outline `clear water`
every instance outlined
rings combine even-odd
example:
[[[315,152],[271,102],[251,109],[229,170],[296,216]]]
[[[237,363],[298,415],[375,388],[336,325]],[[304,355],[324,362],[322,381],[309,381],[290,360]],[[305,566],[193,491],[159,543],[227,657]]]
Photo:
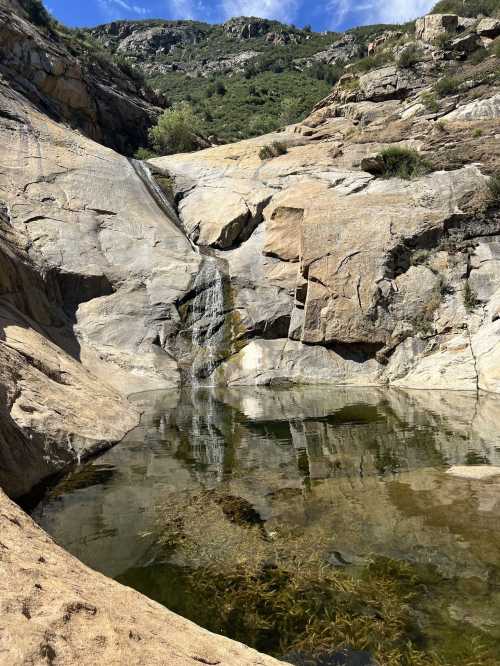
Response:
[[[136,395],[144,414],[141,425],[119,445],[93,461],[78,467],[50,489],[33,512],[35,519],[64,547],[90,566],[137,589],[189,618],[299,664],[371,664],[370,652],[359,645],[308,661],[311,651],[286,650],[271,627],[259,633],[204,613],[207,595],[187,580],[194,573],[203,576],[208,562],[223,556],[225,567],[233,557],[269,557],[269,549],[291,535],[306,554],[315,551],[326,564],[356,577],[376,558],[408,563],[418,571],[432,572],[432,582],[418,585],[418,594],[410,604],[419,649],[441,651],[450,664],[462,663],[458,657],[473,641],[486,645],[493,664],[500,663],[500,476],[469,480],[449,472],[457,465],[500,470],[500,402],[496,397],[456,393],[365,389],[311,388],[277,389],[255,387],[238,389],[201,388]],[[194,548],[186,548],[186,543],[160,543],[158,525],[177,514],[186,515],[185,526]],[[252,510],[240,520],[225,510],[221,497],[237,498]],[[413,663],[388,660],[384,663]]]

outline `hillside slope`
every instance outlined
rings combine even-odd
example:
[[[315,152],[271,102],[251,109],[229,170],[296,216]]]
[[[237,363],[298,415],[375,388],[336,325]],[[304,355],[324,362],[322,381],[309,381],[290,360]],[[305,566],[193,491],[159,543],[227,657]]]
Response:
[[[318,33],[273,21],[251,17],[232,18],[221,26],[189,21],[118,21],[91,29],[90,36],[112,53],[126,58],[144,73],[151,85],[166,95],[171,103],[185,99],[193,105],[201,120],[205,133],[229,141],[258,135],[305,116],[313,105],[325,96],[341,74],[345,65],[367,55],[368,43],[391,26],[373,26],[353,30],[348,33]],[[411,26],[398,28],[400,38]]]

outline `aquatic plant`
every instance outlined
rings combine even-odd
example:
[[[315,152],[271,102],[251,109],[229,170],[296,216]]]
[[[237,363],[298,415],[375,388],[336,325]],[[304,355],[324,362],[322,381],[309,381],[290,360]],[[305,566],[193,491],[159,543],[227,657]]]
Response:
[[[419,622],[419,614],[424,607],[433,607],[432,590],[446,583],[432,566],[420,566],[383,557],[374,557],[361,566],[349,566],[335,550],[332,541],[319,531],[302,531],[284,526],[278,531],[267,532],[265,523],[247,501],[218,490],[207,490],[195,494],[185,493],[182,499],[169,497],[159,509],[157,531],[158,541],[182,568],[183,599],[187,599],[191,619],[213,631],[223,634],[278,657],[293,653],[315,657],[347,650],[369,652],[380,666],[471,666],[478,664],[494,666],[494,654],[480,640],[481,634],[470,628],[463,629],[464,643],[430,646]]]

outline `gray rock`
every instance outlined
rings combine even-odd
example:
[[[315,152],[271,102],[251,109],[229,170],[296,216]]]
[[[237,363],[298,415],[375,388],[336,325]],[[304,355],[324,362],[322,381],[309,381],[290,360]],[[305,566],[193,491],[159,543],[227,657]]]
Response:
[[[483,37],[494,38],[500,35],[500,19],[489,17],[480,20],[476,28],[477,34]]]
[[[473,101],[463,105],[443,116],[443,120],[452,121],[464,121],[487,120],[492,120],[500,117],[500,93],[492,97]]]
[[[415,34],[416,38],[426,42],[432,42],[444,34],[453,34],[456,32],[458,25],[458,16],[453,14],[430,14],[416,20],[415,27]]]

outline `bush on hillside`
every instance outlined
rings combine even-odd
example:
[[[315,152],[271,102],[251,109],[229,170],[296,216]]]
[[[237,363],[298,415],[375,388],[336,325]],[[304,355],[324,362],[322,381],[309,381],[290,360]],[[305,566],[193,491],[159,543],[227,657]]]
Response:
[[[460,16],[471,17],[475,17],[481,15],[490,16],[494,15],[500,9],[498,0],[468,0],[464,2],[464,0],[441,0],[432,8],[431,13],[438,14],[456,14]]]
[[[475,292],[471,286],[469,280],[465,280],[464,288],[462,293],[464,306],[467,312],[472,312],[478,303],[477,296]]]
[[[259,154],[260,159],[263,160],[271,159],[287,153],[287,145],[281,142],[276,141],[264,146],[260,149]]]
[[[300,118],[302,111],[302,105],[300,100],[296,98],[291,97],[287,97],[282,100],[281,105],[281,109],[280,120],[283,125],[287,125],[298,122]]]
[[[121,71],[140,85],[145,85],[145,78],[144,73],[135,66],[127,57],[120,54],[113,54],[113,62],[118,66]]]
[[[418,152],[412,149],[397,147],[389,147],[378,154],[376,158],[380,165],[380,176],[384,178],[396,177],[408,180],[414,178],[424,175],[430,172],[431,168],[429,162],[422,157]]]
[[[397,61],[398,66],[401,68],[409,69],[422,60],[423,51],[415,45],[411,45],[403,50],[399,57]]]
[[[198,142],[196,133],[200,131],[200,124],[198,118],[190,105],[186,102],[179,102],[163,113],[158,122],[149,132],[150,141],[153,148],[158,154],[171,154],[183,152],[190,152],[198,148]]]
[[[496,174],[490,177],[488,184],[490,195],[491,201],[496,203],[500,202],[500,174]]]
[[[444,76],[435,83],[434,89],[437,94],[441,97],[447,96],[456,93],[458,88],[459,82],[456,78],[448,76]]]
[[[425,91],[421,96],[421,101],[429,112],[433,113],[437,113],[439,110],[439,105],[437,97],[435,93],[429,91]]]

